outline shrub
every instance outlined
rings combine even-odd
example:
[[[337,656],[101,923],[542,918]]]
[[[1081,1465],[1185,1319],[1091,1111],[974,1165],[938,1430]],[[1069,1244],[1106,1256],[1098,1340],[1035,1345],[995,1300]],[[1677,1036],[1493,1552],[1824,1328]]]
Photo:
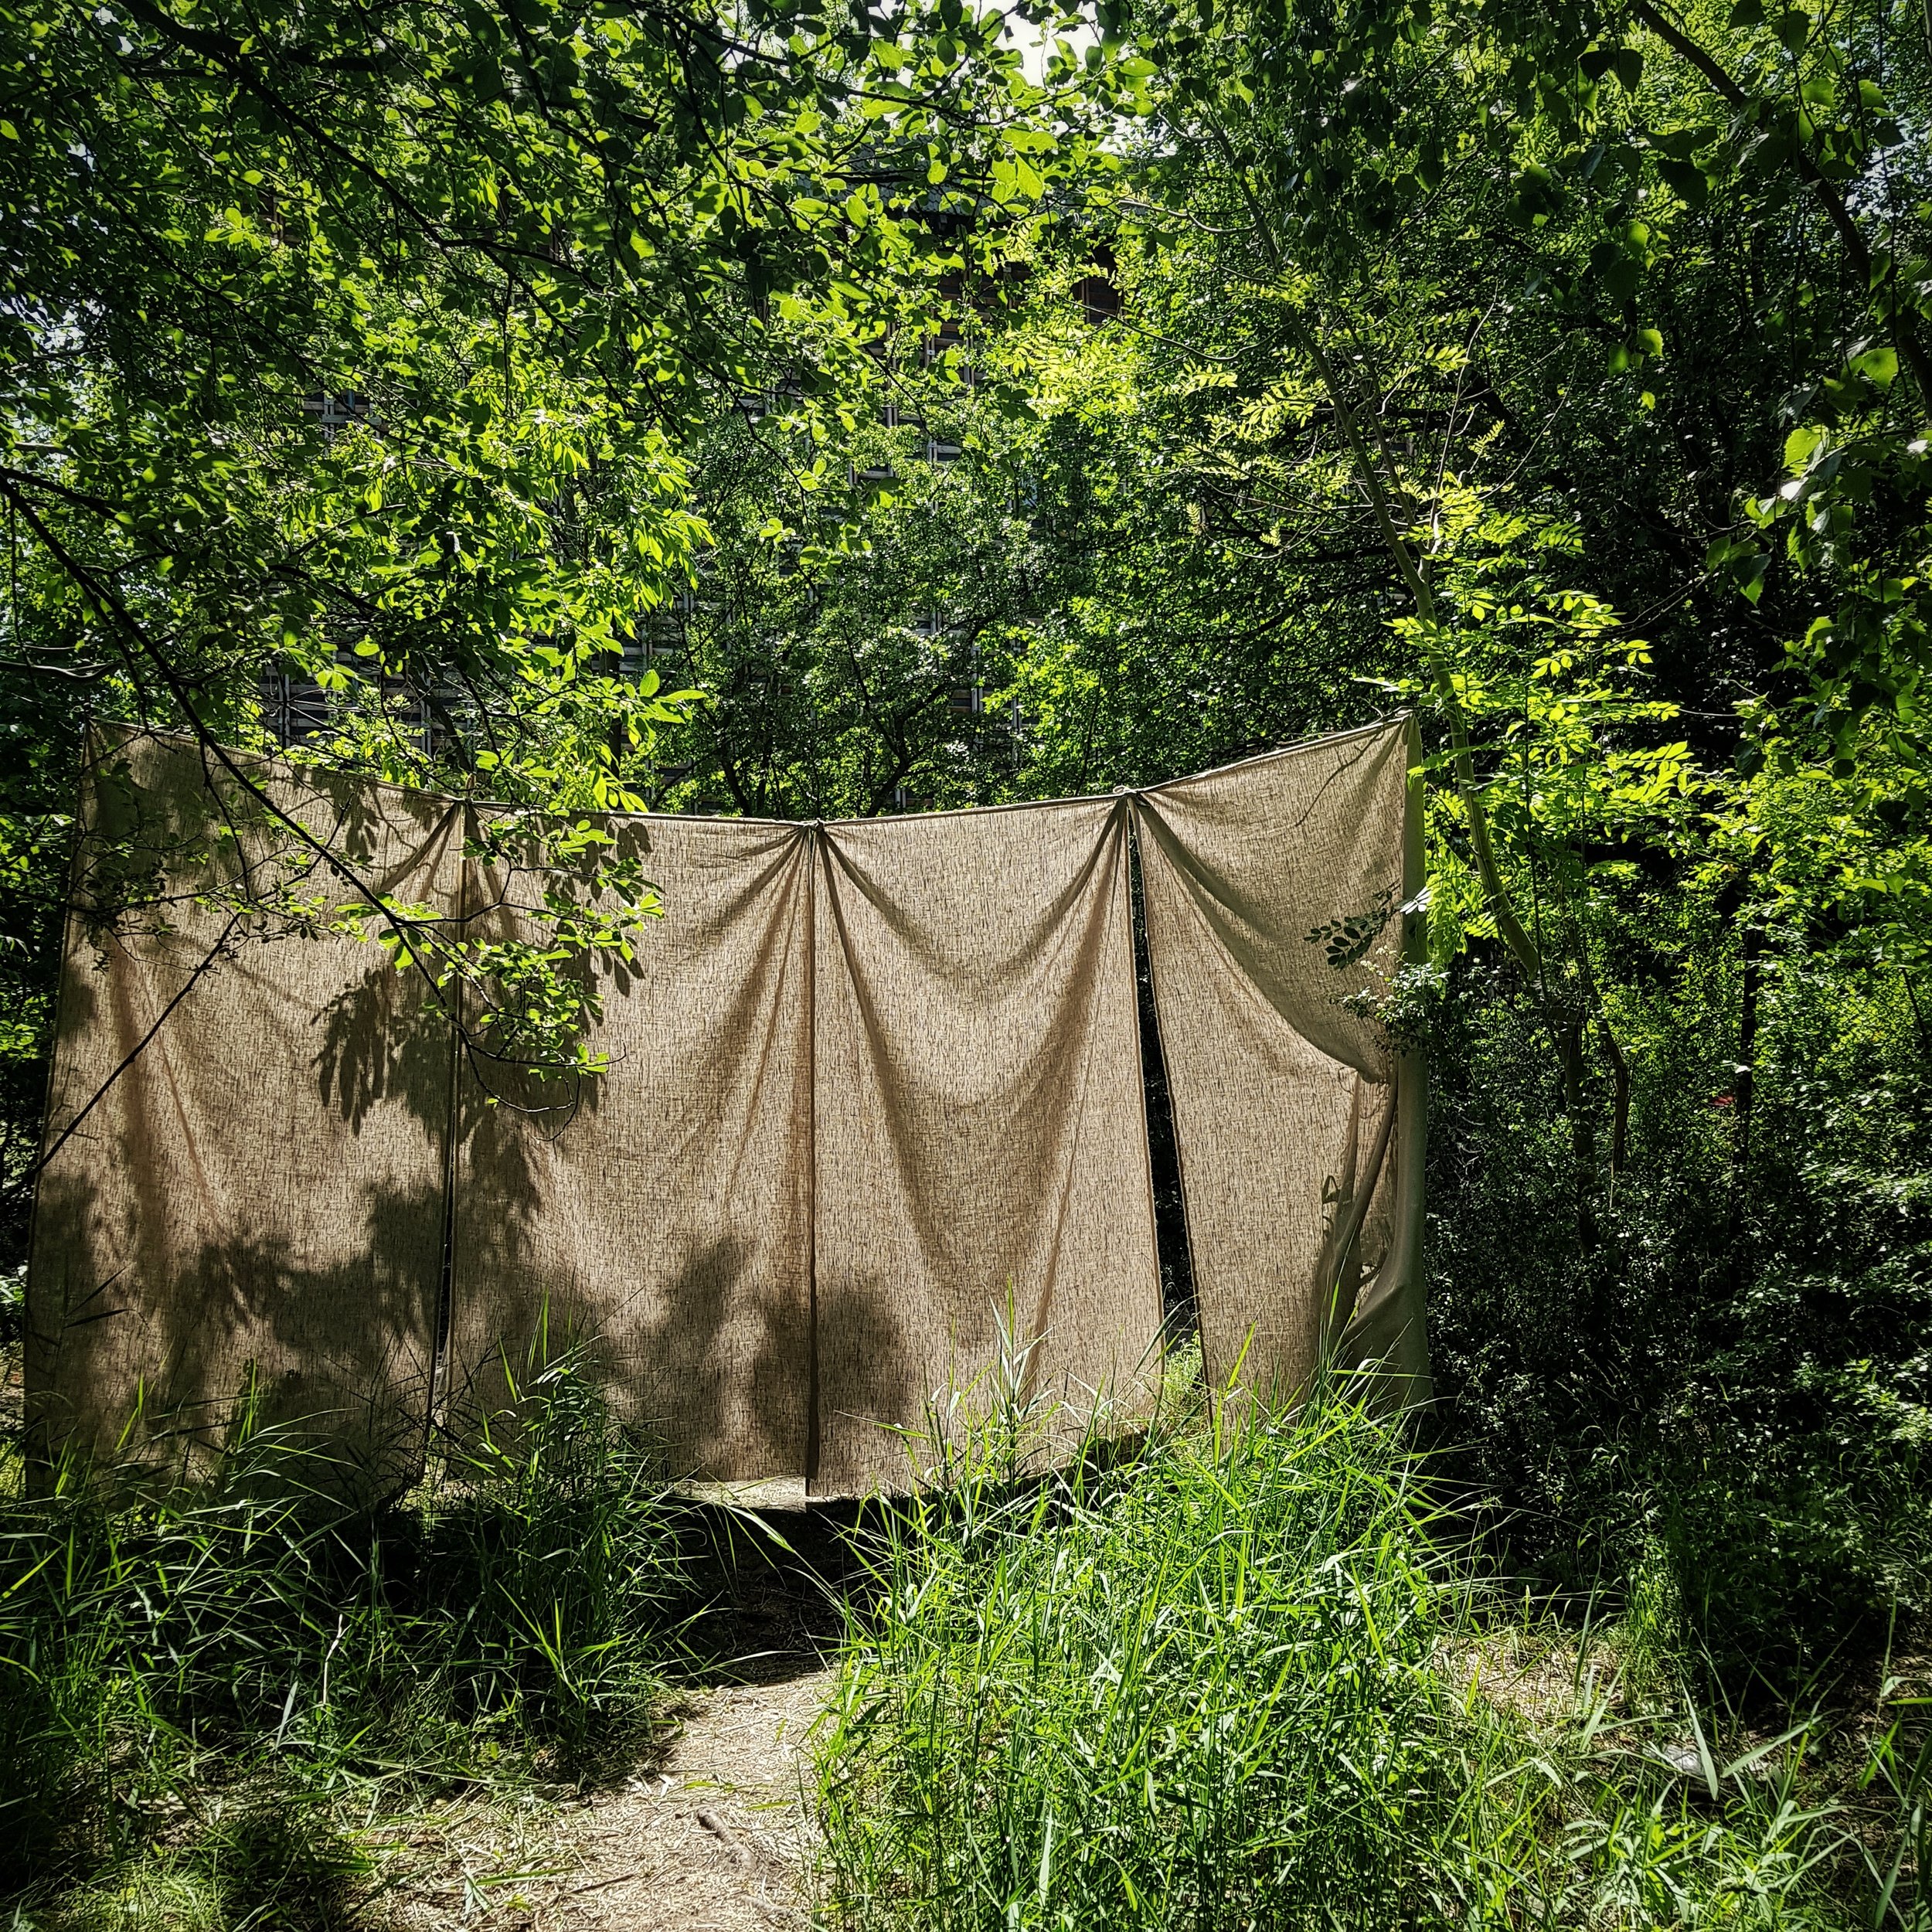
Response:
[[[519,1776],[568,1777],[600,1751],[634,1745],[650,1717],[682,1579],[679,1518],[656,1457],[617,1428],[579,1357],[536,1365],[474,1448],[410,1495],[373,1509],[349,1510],[331,1497],[316,1447],[292,1430],[255,1428],[245,1412],[203,1480],[151,1492],[70,1464],[43,1498],[13,1494],[0,1513],[0,1889],[113,1868],[160,1842],[166,1880],[219,1890],[245,1870],[285,1869],[304,1899],[342,1886],[353,1862],[305,1798],[372,1784],[423,1787]]]

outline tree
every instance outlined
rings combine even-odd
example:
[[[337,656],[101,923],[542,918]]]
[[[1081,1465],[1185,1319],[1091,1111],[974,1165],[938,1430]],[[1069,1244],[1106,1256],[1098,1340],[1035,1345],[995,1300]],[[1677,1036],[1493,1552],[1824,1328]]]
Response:
[[[325,4],[292,12],[242,0],[135,0],[87,11],[29,4],[0,8],[1,487],[10,546],[3,669],[21,757],[9,773],[15,931],[44,989],[62,892],[56,820],[87,716],[191,733],[223,788],[276,821],[306,881],[301,905],[255,893],[248,922],[307,917],[318,879],[333,923],[387,943],[463,1032],[472,1062],[579,1077],[597,1071],[582,1026],[595,1005],[586,954],[630,944],[655,904],[648,880],[595,863],[548,911],[538,940],[507,950],[430,911],[388,901],[323,828],[281,811],[230,747],[273,743],[272,689],[288,676],[326,699],[298,754],[454,789],[499,805],[489,837],[536,836],[557,860],[599,859],[598,811],[641,805],[655,733],[694,702],[622,667],[709,542],[691,501],[690,439],[712,421],[783,380],[797,434],[821,439],[868,370],[867,342],[927,306],[934,279],[961,262],[947,207],[988,197],[1022,223],[1072,101],[1026,85],[998,29],[947,0],[885,11],[778,6]],[[39,1019],[14,1044],[38,1053]]]

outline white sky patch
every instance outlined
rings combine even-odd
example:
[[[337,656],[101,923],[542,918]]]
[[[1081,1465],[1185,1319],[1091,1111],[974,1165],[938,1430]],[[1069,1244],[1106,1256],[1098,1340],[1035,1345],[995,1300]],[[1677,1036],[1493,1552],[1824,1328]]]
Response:
[[[1056,33],[1050,28],[1035,26],[1012,12],[1005,19],[1003,36],[1008,43],[1019,49],[1025,77],[1035,86],[1044,83],[1047,62],[1056,39],[1065,39],[1077,58],[1083,59],[1087,49],[1098,43],[1097,30],[1084,23],[1067,33]]]

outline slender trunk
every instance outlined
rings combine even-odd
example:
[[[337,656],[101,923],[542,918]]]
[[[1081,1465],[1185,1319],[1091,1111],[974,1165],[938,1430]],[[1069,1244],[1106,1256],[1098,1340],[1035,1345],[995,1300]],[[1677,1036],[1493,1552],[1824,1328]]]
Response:
[[[1743,935],[1740,1018],[1736,1057],[1733,1067],[1731,1095],[1733,1128],[1727,1272],[1733,1298],[1743,1291],[1747,1273],[1747,1229],[1746,1209],[1748,1199],[1754,1092],[1754,1062],[1759,1016],[1760,931],[1747,927]]]
[[[1758,1029],[1762,933],[1750,927],[1743,934],[1739,1045],[1733,1081],[1733,1103],[1736,1128],[1733,1166],[1740,1191],[1745,1182],[1750,1158],[1754,1094],[1754,1056]]]
[[[1758,1027],[1762,933],[1755,928],[1746,928],[1741,939],[1740,1002],[1736,1056],[1733,1065],[1730,1090],[1733,1134],[1726,1274],[1733,1299],[1742,1294],[1747,1281],[1748,1240],[1747,1207],[1748,1199],[1754,1093],[1754,1060]]]
[[[1599,1013],[1599,1036],[1612,1070],[1614,1109],[1611,1168],[1613,1181],[1624,1172],[1627,1163],[1631,1092],[1631,1080],[1628,1063],[1606,1019]]]
[[[1559,1035],[1566,1107],[1570,1124],[1578,1239],[1585,1252],[1594,1246],[1597,1229],[1594,1208],[1597,1177],[1597,1145],[1595,1123],[1587,1094],[1584,1053],[1585,1021],[1580,1009],[1567,1012]]]

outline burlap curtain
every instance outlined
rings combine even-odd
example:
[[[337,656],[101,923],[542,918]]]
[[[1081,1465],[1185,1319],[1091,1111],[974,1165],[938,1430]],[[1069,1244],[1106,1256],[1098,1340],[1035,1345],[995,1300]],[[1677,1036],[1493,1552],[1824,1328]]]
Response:
[[[1308,743],[1147,791],[1136,802],[1149,954],[1174,1113],[1206,1372],[1287,1397],[1303,1387],[1325,1352],[1344,1363],[1385,1361],[1410,1400],[1427,1393],[1420,1234],[1427,1104],[1420,1056],[1393,1052],[1376,1012],[1417,915],[1404,912],[1421,887],[1420,824],[1407,775],[1418,760],[1412,727],[1397,723]]]
[[[478,1054],[463,1066],[453,1269],[452,1386],[458,1420],[502,1400],[501,1349],[519,1372],[539,1338],[553,1352],[573,1335],[593,1347],[624,1415],[661,1435],[676,1466],[731,1480],[804,1471],[811,1410],[811,835],[790,824],[665,817],[603,821],[660,889],[666,910],[644,931],[629,966],[613,963],[600,985],[603,1017],[590,1041],[611,1068],[577,1093],[565,1081],[527,1080]],[[498,936],[531,935],[529,910],[547,881],[513,859],[471,869],[470,919]]]
[[[832,1493],[903,1481],[939,1449],[926,1431],[957,1400],[968,1423],[998,1405],[1060,1404],[1078,1414],[1101,1395],[1130,1412],[1144,1400],[1162,1315],[1140,1071],[1124,802],[1108,800],[831,825],[823,829],[818,913],[816,1134],[819,1433],[814,1487]]]
[[[387,1478],[406,1472],[422,1447],[438,1290],[450,1104],[447,1032],[424,1019],[422,993],[376,945],[303,923],[293,909],[301,897],[334,908],[366,889],[436,906],[455,902],[462,862],[457,811],[440,800],[237,757],[234,770],[175,742],[97,743],[85,783],[47,1131],[53,1157],[39,1182],[29,1287],[27,1373],[31,1426],[39,1443],[111,1452],[138,1402],[141,1415],[126,1452],[148,1459],[207,1441],[252,1380],[261,1420],[300,1420]],[[318,857],[316,844],[336,852],[352,876]]]
[[[552,1349],[572,1333],[592,1338],[628,1416],[662,1435],[677,1463],[726,1480],[803,1473],[817,1494],[903,1485],[944,1450],[933,1427],[970,1426],[995,1403],[1090,1406],[1097,1395],[1138,1404],[1161,1321],[1134,1014],[1124,809],[1112,801],[1019,811],[979,812],[816,826],[668,818],[602,822],[619,840],[634,842],[666,910],[642,936],[634,964],[610,973],[592,1044],[613,1068],[575,1101],[560,1083],[526,1080],[478,1056],[463,1070],[451,1340],[457,1407],[488,1413],[525,1359],[539,1320]],[[527,935],[541,876],[509,860],[473,870],[468,920],[500,936]]]
[[[148,1431],[210,1428],[252,1374],[269,1414],[308,1417],[386,1474],[406,1474],[425,1434],[440,1317],[447,1325],[437,1392],[452,1427],[492,1410],[533,1350],[583,1338],[625,1417],[660,1434],[679,1467],[730,1480],[803,1474],[821,1495],[901,1485],[994,1404],[1140,1406],[1154,1382],[1161,1314],[1135,1007],[1128,863],[1134,827],[1209,1372],[1291,1393],[1326,1349],[1380,1358],[1420,1386],[1420,1067],[1389,1052],[1372,1009],[1398,954],[1419,855],[1403,835],[1408,736],[1384,726],[1123,798],[815,826],[662,816],[607,823],[665,898],[630,964],[606,968],[594,1044],[611,1070],[582,1087],[531,1080],[456,1037],[382,950],[327,929],[336,905],[360,891],[395,893],[478,934],[526,934],[547,881],[538,852],[498,843],[474,809],[374,784],[238,760],[274,809],[199,748],[152,738],[102,747],[89,774],[29,1286],[29,1400],[43,1443],[109,1443],[139,1394]]]

